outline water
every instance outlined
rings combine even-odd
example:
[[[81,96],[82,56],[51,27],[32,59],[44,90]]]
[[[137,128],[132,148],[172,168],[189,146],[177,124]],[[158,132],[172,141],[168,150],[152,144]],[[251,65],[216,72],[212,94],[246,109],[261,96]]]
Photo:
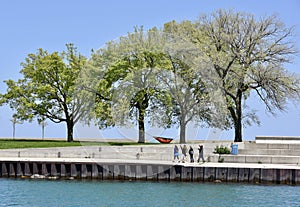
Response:
[[[65,207],[70,206],[74,207],[79,206],[108,206],[106,207],[119,206],[139,207],[148,206],[155,207],[163,206],[167,207],[172,206],[185,206],[183,207],[195,206],[199,207],[203,206],[212,207],[229,206],[233,207],[250,206],[262,206],[266,207],[283,206],[300,206],[300,186],[283,186],[279,185],[275,186],[232,184],[197,183],[165,182],[146,182],[90,181],[78,181],[74,180],[66,181],[32,180],[10,179],[0,179],[0,206],[44,207],[63,206]]]

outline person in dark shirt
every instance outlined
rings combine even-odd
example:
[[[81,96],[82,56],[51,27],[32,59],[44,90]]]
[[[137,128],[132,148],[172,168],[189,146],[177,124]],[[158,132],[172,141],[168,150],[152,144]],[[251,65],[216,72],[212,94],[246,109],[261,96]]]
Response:
[[[175,145],[174,148],[174,161],[179,161],[179,149],[177,145]]]
[[[199,145],[198,149],[199,151],[198,163],[199,161],[200,163],[200,159],[202,159],[203,162],[205,162],[204,158],[203,145]]]
[[[189,151],[190,158],[190,162],[193,163],[194,161],[194,156],[193,158],[194,154],[194,151],[191,145]]]

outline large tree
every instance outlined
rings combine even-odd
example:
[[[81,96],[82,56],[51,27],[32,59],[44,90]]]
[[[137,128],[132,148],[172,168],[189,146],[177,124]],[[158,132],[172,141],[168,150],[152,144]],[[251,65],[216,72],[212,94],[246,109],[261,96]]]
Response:
[[[170,96],[170,101],[161,108],[165,108],[167,113],[161,113],[161,117],[166,116],[171,116],[170,118],[164,120],[172,120],[162,125],[171,124],[175,124],[179,126],[180,131],[179,135],[180,143],[186,143],[186,128],[188,124],[193,121],[196,125],[196,123],[204,122],[209,123],[210,117],[210,107],[208,95],[205,85],[202,81],[198,74],[181,61],[176,59],[172,57],[169,57],[171,62],[173,66],[172,70],[162,70],[157,73],[157,78],[160,83],[161,91]]]
[[[172,124],[177,124],[180,128],[180,143],[186,143],[186,128],[188,124],[192,122],[197,125],[214,127],[225,128],[224,113],[223,107],[220,107],[221,103],[214,98],[221,92],[215,89],[207,80],[206,68],[202,67],[199,67],[199,61],[197,61],[199,53],[197,46],[194,41],[194,38],[198,31],[197,30],[196,25],[189,21],[184,21],[180,23],[173,21],[165,24],[164,27],[164,34],[167,40],[165,51],[167,58],[171,67],[158,71],[157,76],[159,80],[160,84],[164,91],[170,95],[171,99],[170,105],[165,105],[172,113]],[[165,113],[165,115],[169,115],[169,113]],[[195,60],[197,64],[194,64]]]
[[[142,28],[136,28],[134,32],[130,33],[126,36],[120,37],[118,41],[113,41],[108,43],[106,48],[102,48],[93,54],[89,64],[91,73],[97,73],[96,78],[98,78],[98,82],[95,87],[87,87],[95,92],[96,96],[95,111],[95,116],[100,127],[118,126],[122,126],[129,122],[137,123],[138,129],[138,142],[145,143],[145,124],[147,115],[151,112],[150,107],[156,105],[150,103],[155,100],[159,100],[160,94],[156,87],[154,76],[154,71],[158,68],[164,67],[163,40],[161,37],[160,31],[155,28],[145,32]]]
[[[16,111],[16,118],[19,120],[27,120],[31,121],[35,118],[39,119],[41,118],[50,120],[55,123],[65,122],[67,126],[67,141],[73,141],[73,127],[79,120],[83,112],[84,100],[78,97],[79,92],[76,86],[76,80],[87,59],[79,54],[73,44],[67,44],[67,51],[60,53],[56,52],[50,53],[40,48],[36,54],[29,54],[25,61],[21,64],[22,68],[20,72],[24,77],[16,81],[10,80],[5,81],[7,85],[7,93],[2,96],[2,101],[10,105],[11,108]]]
[[[228,119],[234,127],[235,136],[234,141],[241,142],[243,137],[242,134],[243,120],[248,114],[243,114],[245,102],[252,94],[257,96],[265,105],[269,112],[274,113],[278,110],[284,110],[288,99],[291,98],[299,98],[299,79],[295,75],[288,72],[285,67],[291,62],[292,55],[296,53],[292,39],[293,33],[293,28],[286,27],[276,16],[272,16],[257,18],[250,14],[223,10],[219,10],[211,15],[200,17],[199,21],[195,23],[200,35],[199,38],[193,38],[193,41],[198,45],[201,56],[201,63],[206,62],[205,66],[210,76],[211,81],[221,89],[225,98],[228,111]],[[253,113],[250,117],[250,121],[255,121],[257,117]]]

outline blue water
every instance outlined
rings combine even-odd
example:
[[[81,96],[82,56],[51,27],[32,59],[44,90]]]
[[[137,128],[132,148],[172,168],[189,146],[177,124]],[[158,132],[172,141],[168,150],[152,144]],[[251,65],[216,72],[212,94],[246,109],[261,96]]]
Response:
[[[284,186],[278,185],[271,186],[235,184],[191,183],[187,183],[175,182],[171,183],[165,182],[143,182],[87,181],[76,181],[78,180],[64,181],[32,180],[0,179],[0,206],[44,207],[65,206],[70,206],[74,207],[79,206],[104,206],[111,207],[113,206],[146,207],[165,206],[163,207],[176,206],[186,207],[193,206],[205,206],[210,207],[230,206],[234,207],[249,206],[262,206],[266,207],[283,206],[300,206],[300,186]]]

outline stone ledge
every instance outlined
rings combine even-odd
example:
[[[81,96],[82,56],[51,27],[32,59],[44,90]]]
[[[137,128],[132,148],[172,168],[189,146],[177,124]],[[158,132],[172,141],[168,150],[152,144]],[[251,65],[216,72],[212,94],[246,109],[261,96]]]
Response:
[[[296,143],[300,144],[300,137],[296,136],[256,136],[255,141],[256,139],[256,143],[280,143],[278,144],[285,143]]]

